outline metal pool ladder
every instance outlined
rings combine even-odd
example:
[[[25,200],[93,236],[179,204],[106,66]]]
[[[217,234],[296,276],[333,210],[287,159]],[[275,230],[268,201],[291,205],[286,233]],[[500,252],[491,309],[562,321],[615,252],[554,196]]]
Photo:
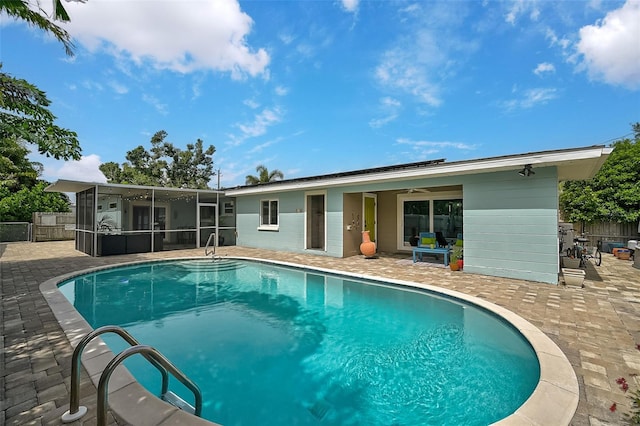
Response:
[[[211,256],[214,261],[219,260],[220,256],[215,255],[216,249],[216,234],[212,232],[209,236],[205,245],[205,256]]]
[[[211,255],[215,258],[215,251],[216,247],[215,240],[215,233],[210,233],[209,236],[205,245],[205,256],[207,256]],[[210,246],[212,247],[212,250],[209,250]],[[211,245],[212,241],[213,238],[213,245]]]
[[[77,420],[87,413],[87,407],[79,405],[80,367],[81,355],[88,343],[99,335],[107,333],[116,333],[132,346],[118,354],[108,363],[101,375],[98,386],[97,411],[97,422],[98,426],[106,425],[106,416],[108,393],[108,383],[111,375],[117,366],[121,364],[128,357],[139,353],[160,371],[162,379],[161,399],[183,410],[200,417],[202,410],[202,396],[199,388],[156,349],[147,345],[142,345],[125,330],[117,326],[103,326],[86,335],[75,348],[72,359],[70,403],[69,410],[64,413],[61,418],[63,423],[69,423]],[[194,393],[195,400],[195,408],[168,389],[169,383],[169,372]]]

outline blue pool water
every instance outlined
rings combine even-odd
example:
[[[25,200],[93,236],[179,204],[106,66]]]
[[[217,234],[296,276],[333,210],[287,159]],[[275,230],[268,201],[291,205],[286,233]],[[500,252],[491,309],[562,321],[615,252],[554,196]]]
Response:
[[[152,263],[110,269],[77,277],[60,285],[60,289],[94,328],[105,325],[121,325],[142,343],[156,347],[201,388],[204,398],[203,417],[225,425],[486,425],[510,415],[530,396],[539,380],[539,365],[532,347],[514,328],[496,316],[467,303],[429,293],[259,262],[239,261],[186,260]],[[160,392],[160,375],[138,355],[124,362],[138,380],[153,392]],[[194,398],[175,379],[170,388],[190,402]],[[116,353],[126,346],[117,336],[103,338]]]

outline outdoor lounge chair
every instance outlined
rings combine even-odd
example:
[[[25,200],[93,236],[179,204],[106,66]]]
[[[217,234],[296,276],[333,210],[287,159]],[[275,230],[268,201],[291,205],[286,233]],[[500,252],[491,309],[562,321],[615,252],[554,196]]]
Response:
[[[444,258],[444,264],[445,266],[449,264],[449,248],[446,244],[444,247],[439,244],[435,233],[427,232],[422,232],[419,234],[418,245],[413,248],[413,262],[415,263],[418,259],[422,261],[423,254],[429,254],[437,256],[442,254]]]

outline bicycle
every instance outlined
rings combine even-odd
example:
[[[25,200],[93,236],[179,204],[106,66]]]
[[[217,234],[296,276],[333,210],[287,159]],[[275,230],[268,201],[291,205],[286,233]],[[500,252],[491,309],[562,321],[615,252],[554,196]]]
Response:
[[[589,239],[584,236],[582,233],[581,236],[574,238],[574,242],[573,247],[568,248],[566,253],[567,257],[580,258],[580,267],[586,267],[586,262],[591,259],[595,259],[595,265],[600,266],[602,262],[601,243],[599,240],[595,247],[588,247]]]

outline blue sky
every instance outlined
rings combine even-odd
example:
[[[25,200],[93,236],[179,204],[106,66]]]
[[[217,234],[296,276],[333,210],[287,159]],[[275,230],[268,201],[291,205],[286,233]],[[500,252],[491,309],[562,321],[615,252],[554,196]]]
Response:
[[[640,1],[357,1],[320,1],[148,0],[126,1],[91,0],[65,3],[72,21],[64,25],[76,43],[75,57],[67,57],[61,44],[40,31],[2,17],[0,29],[0,58],[5,72],[28,81],[46,92],[58,125],[78,132],[84,158],[76,163],[31,156],[45,165],[44,178],[105,181],[98,169],[100,162],[124,162],[126,152],[140,145],[150,149],[150,138],[159,129],[168,132],[167,140],[182,148],[198,139],[215,146],[214,166],[221,169],[222,187],[241,185],[260,163],[291,178],[441,158],[451,161],[606,143],[631,133],[630,123],[640,121]]]

